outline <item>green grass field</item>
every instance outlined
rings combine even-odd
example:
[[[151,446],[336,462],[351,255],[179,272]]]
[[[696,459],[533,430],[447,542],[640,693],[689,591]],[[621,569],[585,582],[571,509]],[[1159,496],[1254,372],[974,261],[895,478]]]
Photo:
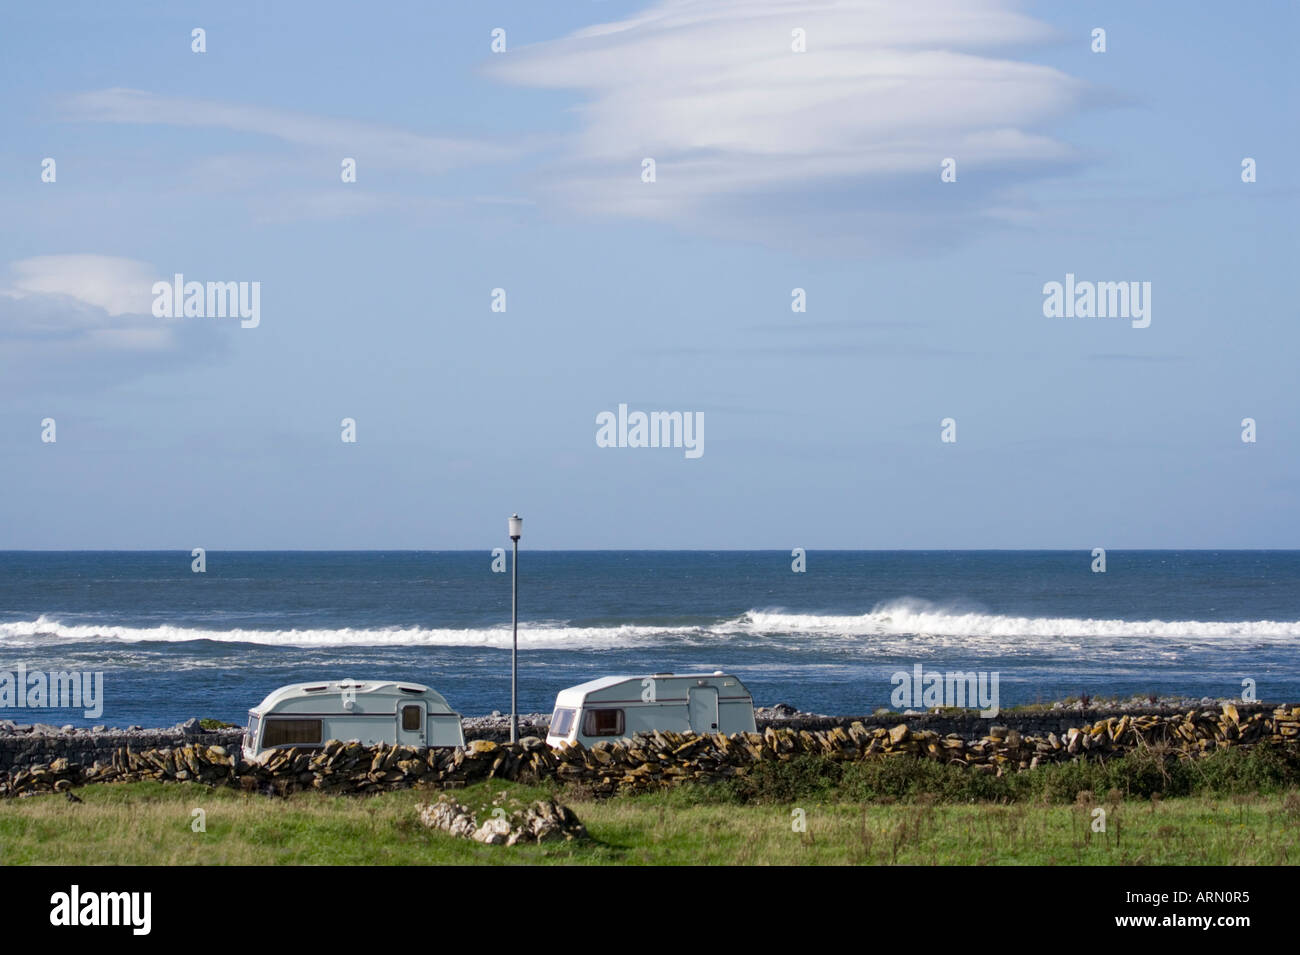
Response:
[[[414,807],[437,796],[435,792],[403,791],[362,798],[303,793],[282,800],[190,784],[134,783],[92,786],[78,791],[84,803],[72,804],[60,794],[0,802],[0,864],[301,864],[324,865],[409,864],[1019,864],[1294,864],[1300,861],[1300,797],[1296,793],[1162,799],[1104,799],[1106,833],[1094,832],[1091,801],[1071,805],[1024,802],[1005,804],[945,804],[924,797],[905,802],[858,804],[823,795],[792,804],[731,802],[711,793],[689,790],[601,800],[560,793],[589,828],[590,841],[539,846],[485,846],[422,827]],[[528,800],[557,795],[554,790],[491,781],[456,793],[459,800],[478,809],[500,797]],[[194,809],[204,810],[206,832],[193,832]],[[794,832],[795,807],[803,810],[807,832]]]

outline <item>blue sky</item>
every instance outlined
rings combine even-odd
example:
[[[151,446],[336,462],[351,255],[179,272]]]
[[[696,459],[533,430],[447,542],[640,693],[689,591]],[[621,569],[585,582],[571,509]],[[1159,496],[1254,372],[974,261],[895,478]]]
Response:
[[[7,6],[2,15],[0,306],[0,548],[493,548],[517,509],[532,548],[1300,547],[1295,269],[1297,190],[1286,164],[1296,152],[1295,4],[1023,4],[992,0],[915,3],[661,2],[394,4],[380,11],[330,3]],[[189,280],[261,282],[261,323],[151,316],[151,283],[180,272]],[[1042,285],[1070,273],[1082,280],[1151,282],[1151,322],[1044,318]],[[597,447],[595,416],[619,407],[704,413],[706,451]],[[357,183],[340,182],[342,158],[357,159]],[[1258,161],[1258,182],[1241,182],[1242,157]],[[940,182],[940,162],[957,159],[957,182]],[[344,417],[357,420],[357,443],[339,440]],[[1241,442],[1242,418],[1257,420],[1258,441]],[[191,52],[192,28],[205,28],[207,53]],[[42,419],[56,419],[57,442],[41,442]],[[940,442],[945,417],[957,420],[957,442]],[[1106,29],[1106,53],[1090,51],[1093,28]],[[807,312],[791,312],[794,287],[807,290]],[[506,289],[507,311],[490,311],[492,289]],[[656,182],[640,181],[645,156],[656,158]],[[57,181],[41,182],[43,158],[56,159]],[[790,50],[794,28],[806,30],[807,52]],[[489,50],[496,27],[506,30],[506,53]]]

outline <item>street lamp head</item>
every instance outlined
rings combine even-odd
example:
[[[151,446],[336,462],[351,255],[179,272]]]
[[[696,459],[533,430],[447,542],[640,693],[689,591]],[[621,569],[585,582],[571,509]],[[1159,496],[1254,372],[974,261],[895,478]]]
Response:
[[[513,541],[517,541],[521,538],[522,520],[516,513],[510,517],[508,521],[509,536]]]

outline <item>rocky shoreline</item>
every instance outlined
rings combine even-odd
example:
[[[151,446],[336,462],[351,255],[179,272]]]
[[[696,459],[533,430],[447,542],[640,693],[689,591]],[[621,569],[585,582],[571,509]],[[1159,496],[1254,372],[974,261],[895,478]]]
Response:
[[[202,727],[199,719],[193,718],[166,728],[145,728],[136,724],[125,728],[96,725],[89,727],[77,727],[71,724],[59,726],[39,722],[28,724],[16,722],[10,719],[0,719],[0,736],[92,736],[111,735],[120,737],[187,736],[198,736],[212,731]]]

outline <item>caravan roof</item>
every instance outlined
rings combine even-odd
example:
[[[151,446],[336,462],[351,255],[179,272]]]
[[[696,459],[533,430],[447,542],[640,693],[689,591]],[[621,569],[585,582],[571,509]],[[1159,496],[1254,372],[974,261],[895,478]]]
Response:
[[[357,711],[365,712],[367,702],[373,704],[388,700],[419,698],[429,703],[431,712],[440,713],[452,713],[453,711],[443,696],[426,685],[405,681],[344,681],[319,681],[286,685],[271,692],[253,711],[263,713],[275,711],[283,705],[288,709],[296,709],[299,701],[319,701],[329,697],[341,699],[345,690],[355,697]],[[392,713],[392,705],[386,710]]]
[[[748,691],[737,677],[719,670],[703,673],[669,673],[665,672],[636,675],[618,675],[603,677],[563,689],[557,696],[557,702],[566,702],[591,699],[600,699],[611,701],[603,692],[632,682],[640,686],[644,680],[652,679],[659,683],[712,683],[719,680],[723,681],[723,686],[735,686],[739,692],[748,695]],[[640,700],[640,692],[638,688],[636,699]]]

